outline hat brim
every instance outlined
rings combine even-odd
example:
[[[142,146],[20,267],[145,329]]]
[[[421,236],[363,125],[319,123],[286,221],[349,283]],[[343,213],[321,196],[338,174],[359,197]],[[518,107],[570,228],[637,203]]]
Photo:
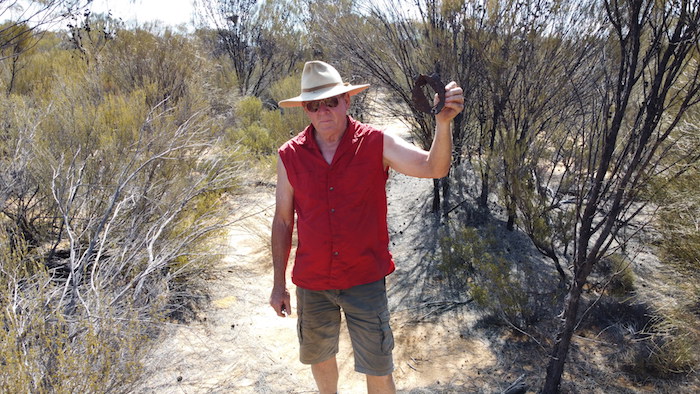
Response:
[[[348,93],[352,96],[361,92],[370,87],[369,83],[360,85],[340,85],[329,88],[311,92],[304,92],[300,95],[286,100],[279,101],[279,106],[284,108],[301,107],[303,102],[319,100],[339,95],[344,93]]]

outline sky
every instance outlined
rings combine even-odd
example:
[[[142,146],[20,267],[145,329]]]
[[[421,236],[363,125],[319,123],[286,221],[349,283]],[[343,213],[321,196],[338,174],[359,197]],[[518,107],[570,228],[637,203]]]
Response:
[[[166,25],[173,26],[190,23],[193,15],[193,0],[94,0],[90,8],[93,13],[106,13],[111,10],[113,18],[120,18],[128,25],[135,21],[138,24],[159,21]]]

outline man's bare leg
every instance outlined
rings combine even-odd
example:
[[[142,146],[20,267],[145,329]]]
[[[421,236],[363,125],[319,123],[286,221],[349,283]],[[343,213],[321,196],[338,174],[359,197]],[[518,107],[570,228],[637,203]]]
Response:
[[[384,376],[376,376],[366,375],[367,381],[367,388],[368,394],[392,394],[396,393],[396,390],[392,374]]]
[[[316,364],[311,364],[312,373],[316,382],[320,394],[333,394],[337,392],[337,388],[339,375],[335,356],[327,360]]]

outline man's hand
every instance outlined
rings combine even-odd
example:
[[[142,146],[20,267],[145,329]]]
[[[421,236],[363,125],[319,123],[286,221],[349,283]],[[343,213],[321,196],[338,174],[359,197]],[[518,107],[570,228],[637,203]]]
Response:
[[[452,81],[445,86],[446,91],[445,94],[445,105],[441,112],[436,115],[436,122],[450,122],[464,109],[464,97],[462,88],[458,86],[456,82]],[[434,106],[439,100],[437,93],[434,98]]]
[[[286,288],[282,287],[274,287],[271,294],[270,299],[270,304],[276,312],[279,317],[285,317],[291,313],[290,295]]]

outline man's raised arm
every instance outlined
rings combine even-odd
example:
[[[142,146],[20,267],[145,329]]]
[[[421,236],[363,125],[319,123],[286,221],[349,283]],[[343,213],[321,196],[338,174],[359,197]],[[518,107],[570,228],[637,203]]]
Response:
[[[429,151],[423,150],[395,135],[384,133],[384,161],[386,165],[406,175],[423,178],[440,178],[446,176],[450,169],[452,150],[452,142],[451,121],[463,110],[464,104],[463,90],[453,81],[446,86],[445,105],[441,112],[436,115],[436,122],[435,135]]]

